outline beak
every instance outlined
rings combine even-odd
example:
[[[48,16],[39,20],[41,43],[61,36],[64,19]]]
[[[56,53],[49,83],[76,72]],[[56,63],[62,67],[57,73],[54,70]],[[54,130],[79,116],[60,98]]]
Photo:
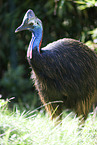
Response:
[[[22,24],[15,30],[15,34],[16,33],[20,31],[27,30],[28,27]]]

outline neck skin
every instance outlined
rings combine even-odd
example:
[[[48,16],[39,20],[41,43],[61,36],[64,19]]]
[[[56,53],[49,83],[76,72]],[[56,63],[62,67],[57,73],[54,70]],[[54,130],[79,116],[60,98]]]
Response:
[[[40,52],[40,48],[42,40],[42,29],[40,28],[36,28],[38,29],[33,30],[35,29],[29,31],[33,32],[32,33],[32,37],[27,51],[27,58],[28,58],[32,59],[32,55],[34,48],[36,49],[39,54]]]
[[[43,30],[40,28],[38,28],[34,31],[33,29],[32,36],[32,40],[33,38],[33,33],[35,38],[33,44],[33,46],[32,50],[36,47],[38,52],[40,52],[40,48],[42,40],[42,36]]]

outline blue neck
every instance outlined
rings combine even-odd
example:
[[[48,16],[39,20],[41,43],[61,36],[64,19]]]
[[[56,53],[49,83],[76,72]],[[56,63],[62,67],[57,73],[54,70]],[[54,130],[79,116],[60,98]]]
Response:
[[[33,30],[35,29],[32,30],[34,31],[30,30],[32,33],[32,37],[27,51],[27,58],[33,59],[32,58],[32,54],[35,47],[35,50],[38,50],[36,51],[40,53],[40,48],[42,37],[42,29],[40,28],[36,28],[38,29]]]
[[[33,44],[33,46],[32,51],[36,46],[38,53],[40,50],[40,45],[42,38],[42,29],[39,28],[34,31],[33,32],[35,38]],[[33,35],[32,34],[32,36],[33,36]]]

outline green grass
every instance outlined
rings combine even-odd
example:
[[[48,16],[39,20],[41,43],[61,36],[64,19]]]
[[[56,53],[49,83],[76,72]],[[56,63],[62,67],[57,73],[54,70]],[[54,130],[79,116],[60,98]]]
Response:
[[[93,114],[89,114],[89,116],[85,123],[85,125],[83,128],[79,127],[78,126],[78,118],[75,117],[73,113],[66,114],[63,116],[65,116],[62,121],[62,125],[58,125],[56,126],[54,125],[54,121],[50,121],[49,117],[47,115],[43,115],[43,113],[34,114],[34,116],[30,111],[28,112],[24,111],[22,114],[17,108],[16,110],[12,112],[7,109],[9,108],[4,105],[8,102],[4,103],[4,101],[0,108],[0,145],[97,145],[97,117],[95,118],[93,118]]]

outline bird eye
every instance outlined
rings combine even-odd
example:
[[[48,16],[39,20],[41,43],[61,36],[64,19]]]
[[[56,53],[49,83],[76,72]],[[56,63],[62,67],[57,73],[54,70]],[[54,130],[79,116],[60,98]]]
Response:
[[[31,25],[33,25],[33,23],[28,24]]]

